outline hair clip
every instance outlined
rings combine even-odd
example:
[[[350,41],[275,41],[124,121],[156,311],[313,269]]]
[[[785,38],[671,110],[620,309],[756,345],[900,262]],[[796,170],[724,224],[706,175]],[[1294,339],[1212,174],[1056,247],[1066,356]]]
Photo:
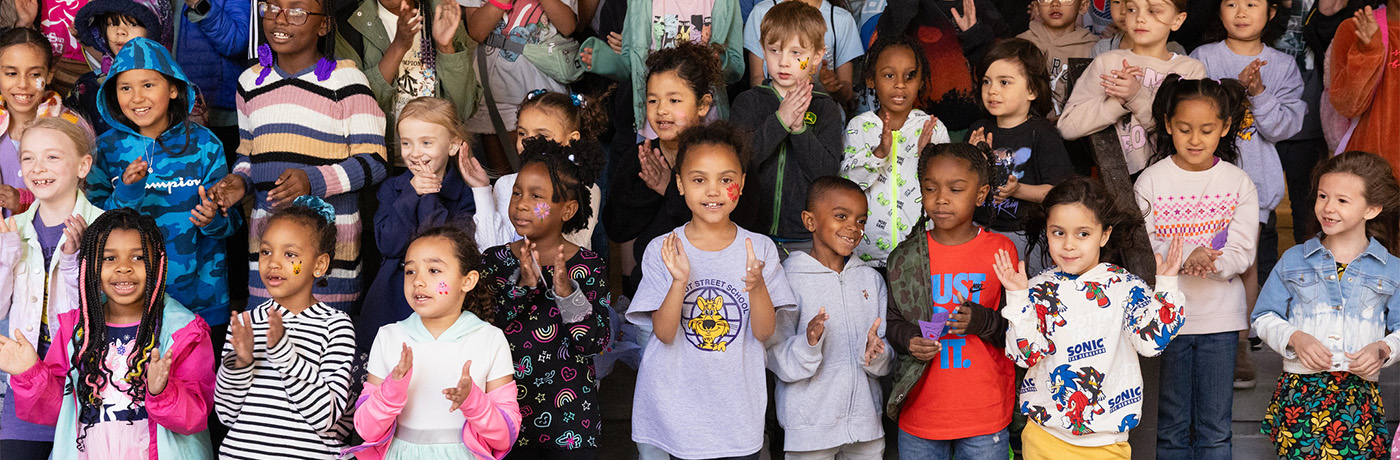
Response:
[[[569,97],[572,102],[574,106],[582,108],[585,104],[585,101],[582,94],[571,92],[569,93]]]
[[[532,101],[550,91],[546,89],[536,89],[527,93],[526,100]]]
[[[329,223],[335,225],[335,212],[334,207],[326,202],[321,198],[309,195],[304,195],[296,198],[293,202],[293,205],[306,207],[316,212]]]

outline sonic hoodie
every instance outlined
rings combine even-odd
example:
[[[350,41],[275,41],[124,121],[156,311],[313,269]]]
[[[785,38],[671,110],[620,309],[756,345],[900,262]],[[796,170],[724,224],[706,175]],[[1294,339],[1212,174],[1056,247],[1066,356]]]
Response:
[[[97,138],[92,173],[88,175],[88,199],[103,210],[128,206],[153,217],[166,235],[168,264],[167,279],[169,295],[214,326],[226,324],[229,314],[229,292],[226,279],[227,263],[223,239],[231,235],[242,223],[236,209],[230,209],[227,216],[217,212],[209,224],[201,228],[190,222],[191,212],[200,202],[199,186],[209,188],[230,173],[221,142],[205,127],[185,121],[171,125],[156,140],[142,135],[115,104],[102,103],[99,107],[100,115],[112,128]],[[169,110],[190,111],[196,98],[193,86],[166,48],[149,39],[137,38],[128,42],[118,54],[110,75],[136,69],[154,70],[178,82],[178,90],[183,97],[171,101]],[[126,185],[121,178],[127,166],[140,157],[149,164],[145,179]],[[109,78],[99,91],[98,101],[107,101],[106,92],[115,91],[116,78]]]

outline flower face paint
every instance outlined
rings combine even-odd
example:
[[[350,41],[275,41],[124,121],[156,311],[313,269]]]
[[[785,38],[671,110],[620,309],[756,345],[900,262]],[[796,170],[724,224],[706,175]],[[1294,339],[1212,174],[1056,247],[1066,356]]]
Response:
[[[295,275],[299,275],[301,270],[301,263],[302,262],[298,261],[292,264],[292,268],[294,276]]]
[[[551,207],[548,203],[537,203],[533,210],[535,216],[541,220],[545,219],[550,215]]]
[[[439,281],[437,288],[438,288],[438,294],[443,295],[447,295],[449,292],[449,287],[445,282]]]
[[[740,191],[740,187],[738,183],[733,183],[725,187],[730,201],[737,201],[741,195]]]

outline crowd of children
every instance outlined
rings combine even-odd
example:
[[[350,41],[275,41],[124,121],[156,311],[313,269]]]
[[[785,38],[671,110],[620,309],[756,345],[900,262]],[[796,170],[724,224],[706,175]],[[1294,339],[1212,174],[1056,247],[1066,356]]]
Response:
[[[1231,458],[1233,390],[1256,385],[1249,350],[1257,340],[1282,355],[1283,369],[1260,428],[1283,458],[1386,458],[1395,454],[1378,384],[1380,370],[1400,358],[1400,133],[1400,0],[1109,0],[584,0],[184,0],[17,0],[0,21],[0,453],[7,459],[595,459],[603,457],[605,407],[631,406],[630,436],[641,459],[997,459],[1131,458],[1129,431],[1154,419],[1156,458]],[[616,360],[637,368],[631,403],[605,397],[601,382]],[[1295,246],[1279,248],[1277,206],[1290,200]],[[1160,382],[1146,382],[1140,357],[1160,357]]]

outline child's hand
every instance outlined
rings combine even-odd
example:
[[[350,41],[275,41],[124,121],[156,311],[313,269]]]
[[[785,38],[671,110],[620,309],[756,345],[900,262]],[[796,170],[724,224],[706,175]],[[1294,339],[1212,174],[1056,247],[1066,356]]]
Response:
[[[18,232],[18,227],[14,217],[12,216],[2,220],[0,220],[0,233]]]
[[[921,361],[927,362],[936,358],[941,349],[941,344],[937,341],[917,336],[910,339],[908,346],[911,355]]]
[[[413,6],[417,2],[401,1],[400,6],[397,12],[397,24],[396,33],[392,40],[392,42],[411,46],[412,40],[416,39],[422,27],[422,18]]]
[[[864,354],[864,365],[869,366],[873,361],[876,358],[885,351],[885,344],[882,338],[878,334],[878,329],[881,323],[881,318],[877,317],[872,326],[867,333],[867,341]]]
[[[586,69],[591,70],[592,68],[593,47],[583,47],[579,52],[579,58],[580,62],[584,65]]]
[[[833,70],[828,68],[826,65],[822,65],[817,73],[825,91],[829,94],[835,94],[845,90],[845,86]]]
[[[751,239],[746,238],[746,248],[747,252],[746,269],[746,273],[743,279],[745,283],[744,292],[749,292],[756,288],[766,288],[763,270],[766,263],[757,259],[753,248],[753,244]]]
[[[659,148],[653,150],[650,140],[646,140],[639,148],[638,157],[641,164],[641,171],[638,176],[643,179],[647,186],[658,194],[664,196],[668,184],[672,176],[670,168],[666,166],[663,155]]]
[[[1313,336],[1300,330],[1295,332],[1290,336],[1288,344],[1295,352],[1304,366],[1310,369],[1318,371],[1325,371],[1332,367],[1332,352]]]
[[[533,288],[537,286],[542,278],[542,274],[539,270],[538,255],[536,245],[527,238],[521,240],[517,256],[520,263],[520,276],[516,286],[528,288]]]
[[[472,188],[490,186],[489,176],[479,161],[471,154],[466,142],[462,142],[457,158],[460,173],[461,173],[465,182]]]
[[[221,210],[224,215],[227,215],[227,210],[236,205],[243,199],[246,194],[246,183],[243,177],[235,174],[229,174],[214,185],[211,191],[211,197]]]
[[[977,22],[976,9],[974,0],[963,0],[963,12],[960,14],[956,8],[952,9],[951,14],[957,27],[964,32],[971,29]]]
[[[622,47],[623,43],[621,34],[618,32],[610,32],[607,38],[607,42],[609,46],[614,52],[618,53],[622,53]]]
[[[449,412],[457,411],[468,396],[469,396],[473,386],[470,374],[470,368],[473,361],[469,360],[464,363],[458,383],[455,387],[443,389],[443,393],[452,404],[449,409]]]
[[[461,23],[462,13],[461,7],[454,2],[440,2],[436,9],[433,24],[433,38],[440,54],[452,54],[455,50],[453,43],[454,35]],[[406,0],[400,3],[408,3]]]
[[[275,187],[268,193],[267,199],[274,208],[289,204],[297,197],[308,195],[311,191],[309,178],[305,170],[297,168],[292,168],[284,171],[275,183]]]
[[[1390,347],[1383,341],[1377,341],[1370,344],[1354,353],[1349,353],[1345,355],[1351,362],[1348,370],[1352,373],[1361,376],[1367,376],[1376,374],[1390,355],[1391,351]]]
[[[198,189],[198,193],[200,198],[200,203],[196,205],[195,209],[191,210],[191,214],[190,221],[197,227],[204,227],[211,223],[219,208],[215,202],[211,199],[204,186],[201,185]]]
[[[441,191],[442,180],[433,172],[428,171],[426,163],[410,163],[408,167],[414,176],[410,179],[410,184],[414,189],[416,194],[420,196],[428,194],[437,193]]]
[[[820,339],[824,332],[824,322],[829,319],[829,315],[825,312],[825,308],[821,307],[818,314],[810,320],[806,330],[806,335],[809,346],[815,346]]]
[[[1203,246],[1199,246],[1186,258],[1183,268],[1189,276],[1205,277],[1218,271],[1215,265],[1215,261],[1223,252]]]
[[[798,84],[796,88],[787,92],[776,111],[781,121],[785,123],[789,131],[795,131],[801,128],[804,121],[804,117],[812,98],[812,85],[810,79]]]
[[[130,163],[125,169],[121,177],[124,184],[131,185],[144,180],[148,174],[149,164],[144,158],[139,158]]]
[[[266,348],[270,350],[275,347],[285,333],[282,316],[279,310],[271,309],[268,315],[269,327],[266,335],[267,341]]]
[[[0,184],[0,207],[11,210],[14,213],[18,213],[21,202],[20,195],[17,189],[9,185]]]
[[[946,323],[947,332],[957,335],[966,335],[968,327],[973,317],[970,309],[963,307],[968,301],[955,291],[953,295],[957,303],[952,310]]]
[[[86,219],[80,215],[75,214],[65,219],[65,226],[63,231],[66,238],[60,249],[64,254],[72,255],[77,253],[81,244],[82,237],[87,227]]]
[[[873,154],[878,158],[883,159],[887,158],[894,147],[893,134],[892,136],[893,128],[888,111],[882,117],[883,125],[880,140],[880,144],[874,149]]]
[[[662,258],[664,263],[673,279],[673,282],[686,283],[689,278],[690,265],[682,244],[677,235],[673,232],[666,237],[663,241],[662,252]]]
[[[21,374],[34,366],[38,362],[39,357],[35,349],[21,333],[17,328],[13,332],[13,339],[0,335],[0,371],[13,375]]]
[[[1179,274],[1181,265],[1182,239],[1178,237],[1173,239],[1165,259],[1161,254],[1154,254],[1157,264],[1157,276],[1175,277]]]
[[[17,0],[15,3],[16,10],[18,17],[17,26],[21,26],[33,24],[38,15],[39,7],[38,0]]]
[[[147,365],[146,373],[147,375],[147,390],[150,395],[158,395],[164,390],[167,385],[173,362],[173,350],[167,350],[163,356],[157,348],[152,351],[152,358]]]
[[[931,143],[932,137],[937,127],[938,119],[931,116],[924,124],[922,128],[921,133],[917,141],[917,150],[920,154],[928,144]],[[991,139],[989,135],[987,139]]]
[[[1021,186],[1017,177],[1013,174],[1008,176],[1008,179],[1004,185],[998,188],[996,195],[994,197],[994,203],[1000,203],[1015,196]]]
[[[986,143],[989,149],[992,145],[993,135],[985,132],[984,128],[977,128],[968,136],[968,143],[974,146],[978,146],[980,149],[980,144]]]
[[[993,267],[996,276],[1003,287],[1007,291],[1019,291],[1028,289],[1028,279],[1024,260],[1016,264],[1012,264],[1008,251],[1004,250],[998,250],[994,257],[995,261]]]
[[[1262,66],[1266,65],[1267,61],[1255,59],[1242,70],[1238,77],[1239,81],[1247,90],[1251,97],[1257,96],[1263,92],[1266,88],[1262,80],[1261,71]]]
[[[1369,46],[1379,31],[1379,27],[1374,17],[1373,9],[1369,6],[1367,6],[1362,9],[1358,9],[1353,16],[1356,22],[1355,29],[1356,40],[1363,46]]]
[[[562,243],[558,246],[558,252],[553,266],[554,290],[556,296],[562,298],[570,296],[574,291],[571,277],[567,266],[566,251],[566,245]]]
[[[252,365],[253,343],[252,322],[250,312],[246,312],[232,314],[229,324],[230,332],[230,338],[235,354],[235,368],[242,368]]]
[[[1125,104],[1136,95],[1142,86],[1139,78],[1144,75],[1142,69],[1131,65],[1124,58],[1122,70],[1113,70],[1108,74],[1101,75],[1101,84],[1105,89],[1105,93],[1112,97],[1119,99],[1120,103]]]
[[[411,348],[406,343],[402,343],[401,354],[400,360],[392,370],[391,375],[391,379],[397,381],[404,378],[412,368],[413,364],[413,353]]]

